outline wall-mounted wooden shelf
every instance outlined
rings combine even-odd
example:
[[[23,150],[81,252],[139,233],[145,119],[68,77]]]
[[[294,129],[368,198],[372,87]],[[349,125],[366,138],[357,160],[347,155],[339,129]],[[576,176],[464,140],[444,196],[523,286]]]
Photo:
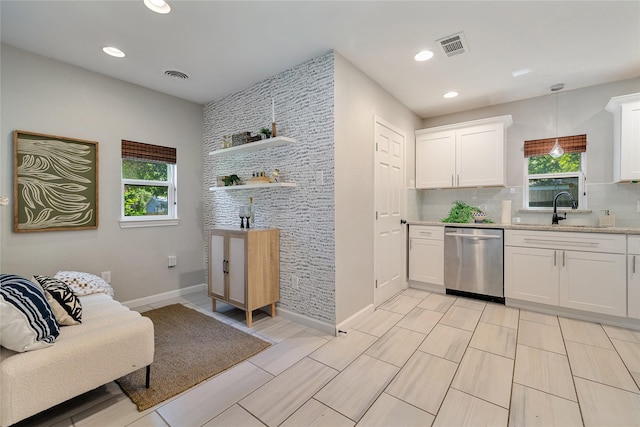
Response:
[[[209,152],[209,156],[220,157],[241,153],[245,153],[291,144],[297,142],[294,139],[280,136],[259,141],[228,148],[216,150]]]
[[[287,187],[296,187],[298,184],[291,182],[279,182],[275,183],[254,184],[242,185],[225,186],[215,187],[209,187],[209,191],[221,191],[240,190],[262,188]]]

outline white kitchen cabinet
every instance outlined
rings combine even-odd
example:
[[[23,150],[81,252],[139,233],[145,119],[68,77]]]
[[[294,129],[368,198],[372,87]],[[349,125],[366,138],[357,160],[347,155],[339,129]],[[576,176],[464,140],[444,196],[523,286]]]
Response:
[[[279,299],[279,229],[211,229],[209,233],[209,274],[208,279],[209,295],[212,299],[212,310],[216,311],[216,301],[220,300],[246,311],[247,326],[252,327],[252,311],[271,304],[271,315],[275,317],[275,304]]]
[[[441,286],[444,292],[444,227],[436,226],[430,226],[410,225],[409,230],[409,279],[414,281],[428,283],[435,285]]]
[[[625,244],[625,236],[621,235],[561,232],[541,232],[517,230],[505,230],[505,296],[509,298],[623,317],[626,316],[627,308]]]
[[[497,186],[505,186],[505,152],[506,130],[512,123],[512,117],[504,116],[420,130],[416,131],[416,188],[422,189],[439,188]]]
[[[604,314],[625,317],[627,310],[626,279],[626,257],[622,254],[617,254],[571,251],[558,251],[558,255],[563,259],[557,263],[562,265],[560,269],[559,306]]]
[[[606,109],[614,114],[614,182],[624,182],[640,180],[640,93],[613,97],[607,105]]]
[[[628,313],[628,317],[640,319],[640,236],[628,236],[628,254],[627,265],[628,273],[627,280]]]
[[[559,295],[559,269],[557,265],[557,250],[522,247],[513,247],[505,246],[504,254],[505,258],[505,297],[557,306]]]

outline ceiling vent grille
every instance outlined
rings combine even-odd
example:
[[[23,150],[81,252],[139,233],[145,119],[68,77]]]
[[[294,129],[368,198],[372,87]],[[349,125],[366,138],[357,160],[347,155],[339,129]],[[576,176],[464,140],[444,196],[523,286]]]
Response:
[[[163,72],[166,76],[179,79],[181,80],[185,80],[189,79],[189,75],[186,73],[181,71],[175,70],[167,70]]]
[[[465,53],[469,51],[463,32],[462,32],[436,40],[441,46],[445,55],[449,57],[456,55]]]

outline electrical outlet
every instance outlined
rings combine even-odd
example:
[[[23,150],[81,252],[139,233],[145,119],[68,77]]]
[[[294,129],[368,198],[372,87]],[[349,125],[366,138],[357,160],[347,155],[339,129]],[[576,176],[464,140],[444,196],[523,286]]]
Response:
[[[175,256],[168,256],[168,267],[171,268],[175,267],[177,264],[177,257]]]
[[[293,276],[292,279],[292,287],[297,290],[299,289],[299,278],[297,276]]]
[[[324,184],[323,175],[323,171],[317,171],[316,170],[315,175],[316,186],[321,186]]]
[[[101,277],[105,282],[110,283],[111,283],[111,273],[110,271],[106,271],[101,273]]]

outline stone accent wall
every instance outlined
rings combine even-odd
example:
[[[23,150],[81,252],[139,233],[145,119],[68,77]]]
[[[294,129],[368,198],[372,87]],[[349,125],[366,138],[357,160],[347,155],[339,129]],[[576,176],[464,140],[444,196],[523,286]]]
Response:
[[[334,52],[330,51],[242,91],[205,105],[203,109],[204,173],[204,217],[205,231],[217,227],[239,227],[238,208],[253,197],[256,227],[275,227],[280,229],[280,306],[307,317],[331,324],[335,323],[334,130]],[[209,151],[221,149],[223,136],[244,131],[256,132],[263,127],[270,128],[272,97],[275,102],[275,112],[278,136],[286,136],[298,141],[294,144],[248,153],[235,154],[221,158],[208,156]],[[298,185],[292,188],[268,188],[210,192],[208,187],[215,186],[217,176],[235,174],[246,180],[254,172],[265,171],[268,176],[275,168],[279,168],[281,181],[294,182]],[[316,172],[322,172],[323,184],[317,185]],[[298,289],[294,285],[294,276],[299,279]]]

